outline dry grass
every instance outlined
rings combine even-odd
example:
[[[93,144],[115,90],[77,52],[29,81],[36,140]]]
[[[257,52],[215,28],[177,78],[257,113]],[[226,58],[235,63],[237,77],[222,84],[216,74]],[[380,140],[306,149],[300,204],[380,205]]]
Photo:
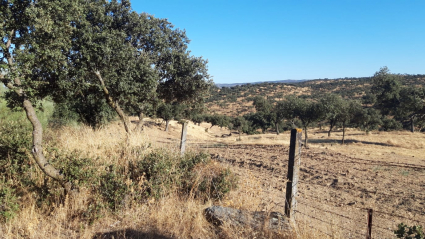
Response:
[[[0,238],[246,238],[254,235],[258,238],[324,238],[316,236],[316,231],[301,227],[293,234],[274,233],[266,231],[256,231],[250,228],[216,227],[207,222],[203,213],[204,209],[212,205],[212,201],[195,200],[193,196],[183,197],[176,193],[172,193],[156,200],[152,199],[138,203],[132,203],[115,212],[103,208],[97,213],[102,216],[92,222],[84,218],[84,213],[93,202],[96,196],[90,188],[81,187],[78,193],[71,194],[53,204],[40,207],[30,193],[21,200],[21,209],[17,215],[6,223],[0,225]],[[70,152],[77,150],[87,157],[96,158],[100,165],[117,164],[122,163],[126,153],[126,135],[121,124],[117,122],[96,131],[84,126],[72,127],[64,127],[58,130],[51,130],[46,135],[55,146],[64,151]],[[170,150],[178,149],[179,126],[175,121],[171,123],[170,132],[164,132],[162,127],[156,126],[152,120],[143,132],[135,132],[130,136],[129,141],[131,147],[140,147],[146,155],[156,148],[165,146]],[[260,196],[261,186],[259,181],[251,175],[251,179],[241,182],[237,190],[231,192],[224,200],[213,203],[248,210],[273,210],[264,206],[264,201]],[[189,140],[195,142],[216,141],[215,133],[223,131],[217,127],[205,133],[206,123],[199,126],[191,124],[189,128]],[[214,162],[209,167],[196,169],[205,171],[197,173],[206,177],[215,170],[223,167]],[[38,184],[42,185],[45,177],[37,170]],[[200,150],[196,147],[191,150]]]
[[[214,204],[252,211],[273,211],[277,209],[270,201],[278,201],[266,192],[267,187],[256,174],[247,171],[241,178],[238,189],[231,192],[219,202],[197,200],[192,197],[182,197],[176,193],[158,199],[134,203],[115,212],[104,209],[99,213],[103,216],[91,223],[81,215],[92,202],[95,195],[87,188],[81,188],[78,194],[69,196],[60,203],[38,207],[37,202],[28,195],[21,199],[21,210],[15,218],[0,226],[0,238],[113,238],[174,238],[244,238],[256,236],[258,238],[345,238],[337,228],[322,228],[316,225],[314,221],[298,221],[296,230],[292,234],[274,233],[266,231],[259,232],[249,228],[215,227],[206,221],[203,212],[205,208]],[[327,136],[327,132],[312,128],[309,132],[309,147],[323,149],[361,158],[391,162],[399,162],[423,164],[422,160],[425,153],[425,134],[402,131],[398,132],[373,132],[369,134],[351,129],[346,132],[346,145],[340,145],[342,132],[332,132],[331,138]],[[101,164],[120,164],[129,152],[125,151],[127,141],[125,132],[118,121],[97,131],[85,126],[63,128],[46,134],[59,149],[67,151],[79,150],[83,155],[99,159]],[[230,131],[216,127],[209,129],[209,124],[204,123],[199,126],[190,123],[188,133],[191,150],[203,150],[197,144],[262,145],[288,145],[289,131],[276,136],[274,133],[259,135],[241,135],[241,141],[236,141],[239,137],[236,133],[229,137],[220,137]],[[166,147],[177,152],[181,127],[177,122],[171,122],[169,132],[164,132],[164,126],[148,119],[144,132],[136,132],[131,135],[128,141],[131,147],[141,147],[143,153],[147,154],[156,148]],[[220,166],[216,163],[204,168],[199,168],[199,175],[206,176]],[[37,171],[38,184],[43,184],[43,179],[41,172]],[[227,151],[223,151],[223,158],[227,157]],[[321,232],[326,231],[330,236]],[[339,221],[332,221],[338,225]]]

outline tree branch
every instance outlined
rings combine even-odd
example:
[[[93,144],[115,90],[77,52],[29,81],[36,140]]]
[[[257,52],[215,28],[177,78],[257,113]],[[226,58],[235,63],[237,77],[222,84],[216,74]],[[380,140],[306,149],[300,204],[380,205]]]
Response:
[[[116,111],[123,123],[125,129],[128,134],[131,134],[131,131],[129,126],[129,122],[128,118],[118,104],[115,102],[114,101],[110,95],[108,90],[106,87],[103,79],[100,72],[97,70],[95,70],[94,73],[97,77],[100,83],[106,99],[109,105]]]
[[[10,35],[6,44],[6,48],[4,54],[6,54],[6,57],[8,61],[8,63],[11,67],[13,64],[13,59],[10,53],[9,54],[9,49],[11,45],[12,41],[12,38],[15,32],[15,31],[13,28],[10,33]]]
[[[22,105],[26,113],[28,119],[33,127],[33,147],[31,152],[36,162],[42,171],[47,175],[62,184],[68,192],[71,188],[71,183],[64,182],[65,176],[62,174],[48,162],[43,153],[42,143],[43,137],[43,130],[42,125],[37,116],[34,108],[30,100],[26,96],[21,86],[21,81],[19,77],[14,77],[13,82],[9,82],[5,85],[12,90],[22,99]],[[10,53],[7,50],[7,57],[10,71],[12,70],[14,65],[13,63],[13,59]],[[11,44],[12,37],[10,37],[7,44],[7,48],[9,48]],[[13,29],[10,34],[13,35],[14,31]],[[2,78],[4,77],[2,74]]]

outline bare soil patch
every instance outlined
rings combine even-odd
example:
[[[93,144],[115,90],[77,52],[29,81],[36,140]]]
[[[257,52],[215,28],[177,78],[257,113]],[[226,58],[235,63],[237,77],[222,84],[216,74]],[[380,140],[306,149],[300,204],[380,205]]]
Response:
[[[425,225],[425,137],[424,133],[396,132],[374,132],[369,134],[351,129],[346,135],[346,145],[340,145],[342,132],[333,132],[331,137],[327,137],[327,131],[311,130],[309,148],[303,148],[300,177],[297,220],[330,235],[339,235],[344,238],[354,238],[363,237],[366,232],[366,209],[370,208],[374,209],[373,238],[390,238],[394,236],[393,231],[400,222],[410,225]],[[217,162],[228,166],[240,177],[241,187],[222,202],[223,204],[250,210],[284,211],[287,165],[289,149],[289,133],[254,135],[243,135],[238,142],[239,135],[234,132],[231,136],[221,137],[230,131],[214,127],[205,132],[205,128],[209,128],[208,123],[197,126],[192,124],[188,133],[192,150],[207,150]],[[177,126],[168,134],[172,137],[159,139],[156,141],[168,144],[178,141],[179,130]]]

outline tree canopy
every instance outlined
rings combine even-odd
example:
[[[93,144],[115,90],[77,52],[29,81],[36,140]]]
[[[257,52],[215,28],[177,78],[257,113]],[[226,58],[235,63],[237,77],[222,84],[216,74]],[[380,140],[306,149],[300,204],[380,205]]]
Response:
[[[189,41],[184,30],[177,29],[165,19],[159,19],[146,13],[137,13],[133,11],[128,0],[101,1],[97,0],[82,1],[48,0],[6,0],[0,2],[0,13],[1,17],[0,34],[2,38],[0,44],[0,79],[10,90],[6,96],[10,107],[23,108],[33,126],[34,146],[32,152],[41,169],[47,174],[55,179],[62,180],[63,176],[48,163],[43,154],[42,145],[42,127],[36,115],[34,106],[42,99],[48,96],[56,102],[63,103],[77,95],[85,97],[91,95],[95,98],[103,97],[109,106],[116,111],[124,123],[126,131],[131,132],[126,112],[141,111],[147,108],[145,104],[156,104],[161,101],[174,102],[184,102],[188,104],[201,104],[211,82],[207,70],[207,61],[199,57],[192,56],[187,47]]]

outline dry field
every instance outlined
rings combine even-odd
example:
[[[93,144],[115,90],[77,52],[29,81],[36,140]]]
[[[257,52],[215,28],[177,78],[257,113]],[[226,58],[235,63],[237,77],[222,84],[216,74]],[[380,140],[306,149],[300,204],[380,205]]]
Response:
[[[329,138],[326,131],[309,130],[309,149],[302,148],[297,220],[326,234],[344,238],[359,238],[365,235],[367,224],[367,209],[373,209],[373,238],[394,238],[393,230],[402,222],[409,225],[425,225],[425,133],[395,132],[373,132],[367,135],[362,131],[348,130],[345,145],[340,145],[342,132],[333,132]],[[237,134],[221,137],[230,131],[213,127],[206,134],[205,130],[210,125],[204,124],[197,126],[191,124],[188,133],[192,148],[209,151],[216,160],[231,167],[241,179],[241,188],[224,200],[222,204],[251,210],[284,211],[285,187],[289,146],[289,131],[282,134],[242,135],[240,142]],[[180,128],[175,124],[166,140],[158,134],[156,142],[179,142],[170,139],[178,139]]]
[[[392,230],[401,222],[411,225],[425,224],[425,133],[393,132],[373,132],[368,135],[354,130],[348,131],[346,138],[347,145],[340,145],[341,132],[334,132],[328,139],[326,131],[310,130],[309,149],[302,149],[297,218],[297,229],[295,234],[278,236],[281,238],[363,238],[366,230],[366,208],[375,209],[373,224],[373,238],[393,238]],[[201,203],[195,200],[182,200],[174,195],[125,209],[117,213],[106,213],[92,224],[88,224],[73,216],[86,205],[90,203],[90,196],[83,189],[78,196],[67,198],[64,204],[51,209],[48,216],[42,211],[36,209],[34,201],[26,201],[20,213],[12,220],[0,227],[0,238],[220,238],[246,238],[255,233],[248,228],[239,230],[224,228],[219,233],[204,219],[203,210],[214,202]],[[209,129],[210,125],[205,123],[198,126],[190,123],[188,129],[188,141],[187,150],[210,152],[216,164],[231,168],[239,177],[239,187],[228,195],[225,199],[214,204],[255,211],[279,211],[283,213],[289,142],[289,131],[278,135],[273,134],[245,135],[240,136],[234,133],[229,137],[229,130],[216,127]],[[95,132],[84,126],[66,128],[46,134],[46,138],[56,141],[57,145],[70,151],[78,150],[93,158],[99,157],[111,164],[122,164],[122,152],[116,149],[122,148],[126,138],[122,125],[117,122]],[[169,132],[164,132],[165,126],[147,118],[145,129],[142,133],[133,134],[128,142],[133,146],[142,146],[147,152],[154,148],[165,148],[178,151],[181,125],[171,121]]]

